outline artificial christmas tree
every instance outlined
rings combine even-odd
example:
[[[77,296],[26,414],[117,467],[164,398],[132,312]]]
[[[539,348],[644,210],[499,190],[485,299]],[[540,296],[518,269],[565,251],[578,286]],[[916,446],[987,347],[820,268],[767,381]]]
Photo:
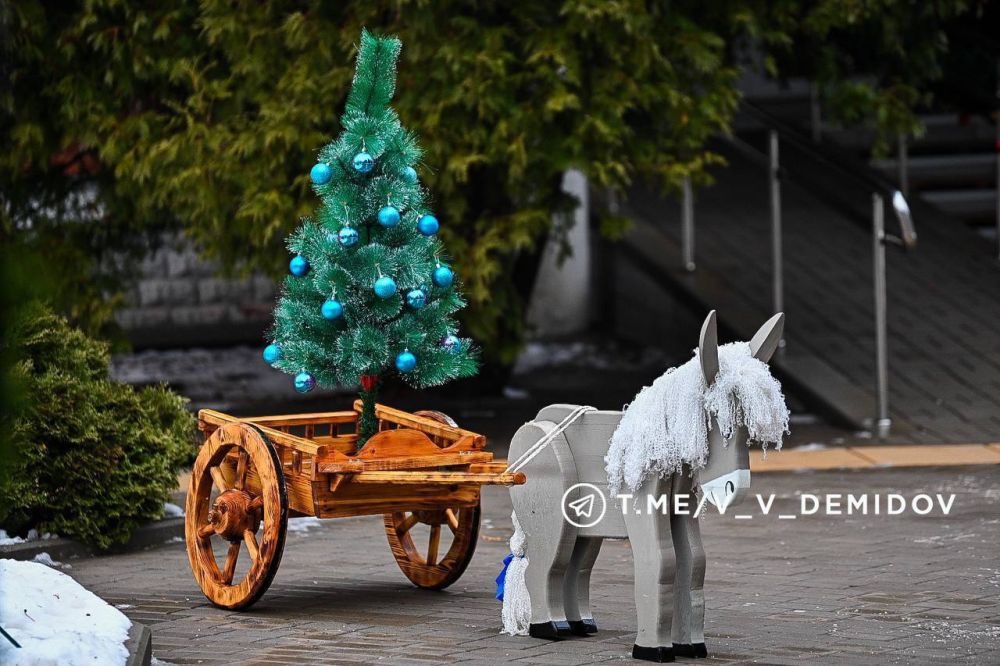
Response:
[[[470,340],[458,338],[454,314],[465,305],[437,234],[441,224],[431,212],[426,191],[420,185],[416,169],[421,153],[414,135],[402,127],[398,117],[389,105],[395,90],[395,66],[402,44],[393,37],[376,37],[363,30],[354,79],[342,119],[342,135],[321,150],[309,176],[322,203],[313,218],[305,220],[287,241],[293,256],[276,311],[271,342],[264,351],[264,360],[295,377],[295,389],[305,392],[317,385],[327,387],[360,383],[363,408],[359,424],[359,447],[374,433],[377,426],[374,410],[379,384],[392,372],[412,387],[427,387],[476,373],[478,355]]]

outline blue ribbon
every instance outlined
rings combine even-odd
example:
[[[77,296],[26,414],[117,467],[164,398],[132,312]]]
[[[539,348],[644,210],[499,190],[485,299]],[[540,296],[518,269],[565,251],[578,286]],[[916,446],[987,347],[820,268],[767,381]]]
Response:
[[[496,584],[496,600],[503,601],[504,597],[505,581],[508,568],[515,555],[512,553],[506,556],[503,560],[503,566],[499,574],[495,580]]]

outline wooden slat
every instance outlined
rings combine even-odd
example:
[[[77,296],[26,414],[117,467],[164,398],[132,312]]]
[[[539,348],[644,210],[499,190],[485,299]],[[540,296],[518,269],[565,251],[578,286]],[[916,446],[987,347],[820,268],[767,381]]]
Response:
[[[471,507],[479,504],[480,486],[476,484],[463,484],[447,486],[439,484],[408,485],[395,488],[391,494],[387,494],[384,485],[357,484],[350,482],[341,485],[334,494],[317,487],[317,500],[314,515],[323,518],[386,514],[398,511],[439,510],[443,507]]]
[[[333,473],[398,470],[429,468],[460,465],[469,465],[475,463],[488,463],[492,458],[493,453],[476,451],[477,452],[461,452],[453,454],[445,453],[431,455],[366,459],[356,459],[345,463],[331,462],[320,462],[317,469],[321,473]],[[496,469],[475,470],[483,472],[492,471],[501,472],[505,470],[507,466],[503,465]]]
[[[359,414],[354,411],[339,411],[337,412],[311,413],[291,415],[274,415],[247,417],[242,420],[272,427],[284,427],[314,425],[356,423]]]
[[[407,428],[415,429],[433,436],[437,436],[450,442],[454,442],[464,437],[472,437],[476,448],[483,448],[486,443],[486,438],[476,433],[459,428],[455,428],[426,417],[419,416],[383,405],[377,404],[375,409],[376,417],[381,420],[388,421]],[[354,409],[360,413],[362,405],[360,399],[354,402]]]
[[[351,484],[378,484],[399,485],[422,484],[465,484],[470,483],[482,485],[519,485],[524,483],[526,478],[523,472],[506,473],[438,472],[416,471],[372,471],[358,474],[352,479]]]
[[[505,472],[508,466],[507,461],[488,461],[484,462],[478,462],[475,464],[470,465],[467,471],[475,473],[501,473]]]
[[[219,426],[230,423],[246,422],[251,423],[259,427],[275,446],[286,446],[312,456],[320,455],[326,452],[326,447],[306,439],[289,434],[268,426],[264,426],[257,422],[250,419],[242,419],[209,409],[199,410],[198,416],[201,429],[205,432],[215,429],[207,426]]]
[[[356,434],[347,434],[343,435],[318,435],[311,440],[318,445],[326,446],[330,450],[336,450],[342,453],[352,453],[356,450],[357,440],[358,438]]]

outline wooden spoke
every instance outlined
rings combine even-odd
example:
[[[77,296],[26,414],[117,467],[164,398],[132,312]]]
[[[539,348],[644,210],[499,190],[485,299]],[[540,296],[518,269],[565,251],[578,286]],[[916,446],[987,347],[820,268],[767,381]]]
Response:
[[[447,508],[445,511],[445,517],[448,524],[452,532],[452,533],[456,533],[458,529],[459,525],[458,517],[453,509]]]
[[[209,470],[212,479],[217,489],[220,493],[229,489],[229,486],[221,469],[217,466],[213,466]]]
[[[432,566],[436,563],[437,559],[441,530],[441,523],[430,526],[430,536],[426,563],[428,566]]]
[[[256,563],[259,558],[259,547],[254,533],[248,529],[244,533],[244,539],[252,560]]]
[[[240,542],[230,544],[228,551],[224,569],[222,575],[222,582],[226,585],[231,585],[233,578],[240,550]]]
[[[185,511],[185,527],[188,557],[194,577],[206,597],[215,605],[226,609],[241,610],[249,607],[263,595],[272,581],[280,563],[287,529],[288,497],[280,458],[266,435],[249,423],[235,422],[223,425],[212,432],[202,447],[193,467]],[[210,537],[215,532],[230,545],[224,563],[216,558]],[[238,580],[234,580],[240,551],[245,543],[252,562]],[[207,518],[211,510],[212,522]]]
[[[244,489],[248,467],[249,455],[246,450],[240,450],[234,485],[235,488],[240,490]]]
[[[409,530],[419,522],[418,518],[416,514],[411,513],[402,521],[399,527],[399,532],[402,534],[409,532]]]

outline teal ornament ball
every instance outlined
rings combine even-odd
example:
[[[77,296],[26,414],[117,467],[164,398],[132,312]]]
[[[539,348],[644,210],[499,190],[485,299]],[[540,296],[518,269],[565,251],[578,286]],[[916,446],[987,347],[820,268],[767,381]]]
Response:
[[[351,227],[343,227],[338,233],[338,242],[345,247],[351,247],[357,244],[359,240],[359,235],[357,230]]]
[[[418,179],[418,175],[416,171],[413,167],[407,166],[402,169],[400,173],[401,176],[404,181],[410,184],[415,184]]]
[[[289,269],[292,275],[298,277],[303,277],[310,271],[310,265],[307,259],[301,255],[297,255],[289,262]]]
[[[413,353],[407,350],[397,355],[395,363],[398,370],[402,373],[406,373],[410,372],[415,368],[417,361]]]
[[[439,229],[439,222],[435,216],[428,214],[420,217],[417,224],[418,231],[425,236],[431,236],[437,233]]]
[[[310,180],[316,185],[323,185],[328,183],[332,178],[333,172],[330,166],[324,163],[317,163],[312,168],[310,172]]]
[[[426,293],[421,289],[414,289],[407,292],[406,299],[407,305],[411,308],[417,310],[423,308],[426,304]]]
[[[271,343],[264,348],[262,355],[265,362],[272,364],[282,359],[282,352],[280,347],[275,343]]]
[[[353,168],[359,173],[364,174],[370,173],[374,167],[375,162],[373,157],[368,153],[363,151],[358,153],[353,157],[352,164]]]
[[[383,299],[387,299],[390,298],[396,294],[397,288],[395,281],[390,277],[384,276],[375,281],[374,290],[377,296]]]
[[[441,340],[440,345],[442,347],[447,351],[451,353],[458,353],[461,349],[461,339],[451,333]]]
[[[321,312],[323,317],[328,320],[337,320],[343,313],[343,305],[338,301],[332,298],[325,301],[321,307]]]
[[[295,376],[294,383],[295,390],[301,393],[307,393],[315,388],[316,382],[315,378],[309,372],[302,371]]]
[[[453,271],[448,266],[439,266],[434,270],[432,278],[435,285],[439,287],[445,288],[452,285],[454,277]]]
[[[378,221],[381,226],[387,228],[391,228],[397,226],[400,221],[400,211],[393,206],[385,206],[378,211]]]

